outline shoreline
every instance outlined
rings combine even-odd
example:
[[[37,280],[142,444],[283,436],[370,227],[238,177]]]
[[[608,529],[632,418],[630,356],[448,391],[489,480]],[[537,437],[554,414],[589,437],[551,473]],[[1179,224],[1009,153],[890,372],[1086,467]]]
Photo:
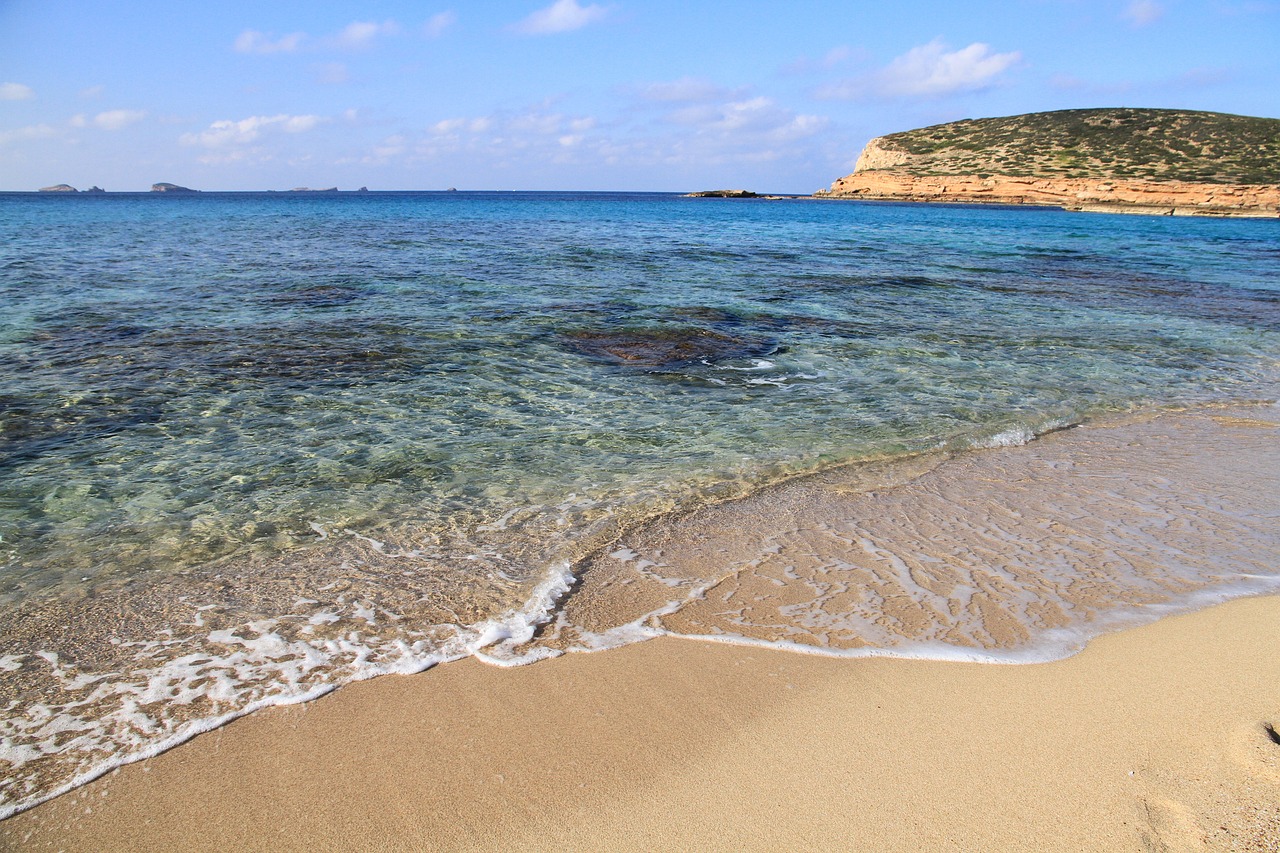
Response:
[[[649,761],[647,745],[677,739],[679,756],[701,748],[699,737],[737,738],[754,726],[755,714],[787,717],[790,699],[772,680],[785,670],[835,693],[838,707],[866,707],[857,687],[869,672],[893,688],[877,698],[876,711],[892,706],[877,735],[880,750],[933,724],[933,717],[910,723],[927,706],[935,717],[950,718],[956,698],[1002,691],[999,707],[1025,705],[1027,688],[1042,676],[989,676],[985,672],[1039,671],[1062,664],[1067,674],[1095,649],[1164,625],[1200,625],[1185,635],[1172,627],[1167,641],[1195,659],[1201,644],[1216,658],[1194,690],[1207,694],[1223,691],[1215,666],[1230,668],[1233,682],[1248,681],[1253,697],[1233,696],[1221,713],[1255,715],[1254,734],[1269,737],[1264,725],[1280,725],[1279,639],[1264,629],[1280,618],[1275,571],[1275,534],[1265,524],[1276,512],[1267,499],[1277,473],[1265,461],[1280,420],[1274,403],[1137,413],[1046,435],[1027,444],[973,450],[893,476],[858,465],[783,481],[746,498],[678,514],[630,532],[583,564],[572,593],[528,645],[511,649],[525,662],[560,651],[607,650],[605,654],[571,654],[514,668],[484,666],[485,654],[435,667],[425,674],[357,683],[310,703],[262,709],[155,756],[119,769],[0,823],[0,837],[77,848],[100,835],[99,820],[123,820],[106,849],[144,848],[149,836],[132,834],[158,814],[183,814],[183,803],[154,800],[184,791],[193,804],[222,796],[223,821],[238,820],[241,781],[265,801],[281,795],[269,775],[277,764],[323,788],[363,760],[358,756],[379,748],[364,742],[366,727],[395,741],[398,720],[413,718],[442,738],[416,767],[399,766],[417,789],[444,765],[457,787],[472,771],[464,758],[474,752],[545,768],[559,759],[541,753],[543,741],[576,758],[559,771],[563,791],[544,793],[537,785],[522,793],[550,811],[575,809],[579,791],[564,775],[599,764],[618,768],[630,760]],[[1093,675],[1070,686],[1060,680],[1014,726],[1022,743],[1036,726],[1058,727],[1051,702],[1079,703],[1079,692],[1108,691],[1153,728],[1168,727],[1158,696],[1126,697],[1126,684],[1144,679],[1151,660],[1165,660],[1164,652],[1150,648],[1135,659],[1094,665]],[[880,604],[876,621],[855,614],[865,606],[845,596],[833,612],[822,602],[809,614],[844,613],[846,633],[798,635],[797,627],[815,624],[796,609],[808,606],[797,593],[828,574],[827,564],[801,562],[813,554],[837,559]],[[307,742],[278,748],[279,732],[253,746],[237,747],[244,762],[268,762],[242,781],[234,764],[221,770],[216,792],[209,790],[204,767],[226,747],[264,724],[302,731],[304,721],[324,717],[335,703],[346,710],[343,725],[304,735]],[[508,817],[471,814],[465,797],[445,812],[468,815],[462,824],[439,824],[432,829],[450,838],[447,849],[466,849],[491,833],[510,829]],[[976,573],[957,590],[928,566],[930,547],[952,555],[956,570]],[[294,791],[270,807],[307,812],[343,808]],[[1247,617],[1248,637],[1234,636],[1231,621],[1204,614],[1260,607],[1266,614]],[[395,802],[395,782],[371,766],[356,784],[372,785]],[[167,824],[165,846],[198,847],[200,838],[178,837],[192,828],[180,822]],[[899,758],[892,750],[862,768],[881,783]],[[885,551],[865,543],[894,543],[907,566],[885,573]],[[806,535],[853,529],[855,540],[837,537],[824,553]],[[592,783],[634,799],[633,778],[608,778]],[[918,791],[893,788],[883,809],[900,809]],[[609,733],[637,726],[646,733],[641,741],[619,745]],[[1082,561],[1066,588],[1053,579],[1054,566]],[[582,702],[595,703],[590,721],[556,716]],[[434,801],[395,805],[430,823]],[[1019,630],[1046,632],[1041,647],[1019,649]],[[755,750],[745,747],[714,759],[738,768]],[[174,767],[158,794],[145,783],[159,766]],[[1044,518],[1069,523],[1047,541],[1036,533]],[[966,560],[979,552],[994,555],[1000,566],[978,566],[965,570]],[[1078,623],[1054,623],[1059,603],[1069,603],[1067,612],[1081,609]],[[893,519],[932,519],[931,526],[876,527]],[[1140,541],[1171,525],[1176,536],[1155,535],[1156,551],[1143,551]],[[673,714],[702,735],[666,731]],[[751,769],[751,780],[786,764],[787,758],[773,756],[768,767]],[[1180,729],[1167,735],[1194,752],[1197,740]],[[981,761],[1007,761],[1002,738]],[[342,814],[342,825],[374,820],[373,813]],[[1223,597],[1271,594],[1198,610]],[[862,734],[855,728],[824,734],[825,742]],[[731,808],[767,809],[767,804],[749,797]],[[322,754],[343,766],[315,766],[310,754]],[[823,789],[843,782],[818,775],[810,784]],[[360,803],[361,792],[351,787],[337,800]],[[779,623],[766,617],[774,606],[792,617]],[[484,824],[483,833],[467,840],[457,832]],[[1046,663],[1037,663],[1078,649],[1087,641],[1084,653]],[[525,834],[551,831],[540,823],[520,826]],[[581,732],[601,724],[607,728],[578,743]],[[539,847],[520,834],[509,847]],[[520,775],[536,780],[539,770],[521,764]],[[379,696],[410,696],[392,708]],[[616,810],[623,803],[610,799],[593,810]],[[1027,579],[1034,574],[1025,590],[998,588]],[[254,848],[254,838],[243,834],[234,846]],[[1137,585],[1113,585],[1131,570]],[[1098,733],[1068,735],[1074,743],[1098,737]],[[758,742],[785,740],[784,732],[772,732]],[[916,696],[920,679],[936,693]],[[655,836],[654,844],[676,845],[678,839]],[[668,813],[680,804],[662,803],[654,813]],[[1110,711],[1085,701],[1091,715]],[[1101,527],[1078,524],[1096,514]],[[1056,496],[1065,481],[1075,494]],[[1128,603],[1111,612],[1116,594]],[[626,838],[601,839],[610,849]],[[341,845],[337,836],[326,836],[325,846]],[[1136,498],[1120,494],[1139,483]],[[1108,564],[1128,565],[1118,577]],[[871,556],[857,568],[859,549]],[[661,707],[652,707],[651,696],[664,696]],[[449,797],[433,782],[434,798]],[[950,618],[937,602],[950,600]],[[1023,514],[1036,526],[1018,527]],[[990,551],[992,533],[1002,545]],[[920,621],[933,612],[936,625]],[[652,784],[671,782],[659,773]],[[856,629],[872,643],[846,632]],[[789,829],[805,839],[803,826]],[[974,721],[977,734],[990,728]],[[711,833],[702,848],[720,838]],[[1111,538],[1093,539],[1099,529]],[[1252,647],[1268,650],[1260,659]]]
[[[915,202],[1054,207],[1070,211],[1156,215],[1272,219],[1280,215],[1280,188],[1272,185],[1215,184],[1172,181],[1038,177],[994,174],[920,175],[884,170],[870,170],[851,174],[835,181],[829,189],[816,192],[813,198]]]
[[[9,753],[19,757],[6,784],[32,786],[63,770],[60,756],[88,763],[15,808],[73,794],[79,786],[263,708],[309,702],[339,686],[381,675],[414,673],[466,657],[510,667],[573,652],[610,650],[660,637],[839,658],[888,658],[996,664],[1044,662],[1068,657],[1099,635],[1239,597],[1280,591],[1276,535],[1264,521],[1280,511],[1272,498],[1280,469],[1264,463],[1280,424],[1274,402],[1118,413],[1075,428],[993,436],[987,444],[946,449],[787,477],[740,497],[665,514],[629,529],[544,584],[545,615],[524,610],[478,625],[441,647],[401,649],[398,657],[356,659],[348,669],[320,657],[307,620],[296,637],[274,622],[213,631],[200,610],[186,629],[193,639],[207,634],[205,665],[143,670],[139,687],[98,685],[103,669],[41,653],[61,685],[80,685],[80,705],[42,706],[11,719]],[[215,678],[225,687],[241,666],[253,663],[279,676],[247,701],[211,708],[199,703],[200,680]],[[95,696],[108,734],[91,740]],[[49,754],[24,767],[22,749]]]
[[[466,659],[417,675],[354,684],[310,704],[262,711],[0,823],[0,842],[26,849],[106,850],[249,849],[778,849],[790,846],[892,850],[1008,849],[1015,850],[1272,849],[1280,837],[1280,746],[1266,727],[1280,725],[1280,596],[1242,599],[1098,638],[1073,658],[1044,664],[1004,665],[893,659],[844,660],[662,638],[601,654],[578,654],[508,670]]]

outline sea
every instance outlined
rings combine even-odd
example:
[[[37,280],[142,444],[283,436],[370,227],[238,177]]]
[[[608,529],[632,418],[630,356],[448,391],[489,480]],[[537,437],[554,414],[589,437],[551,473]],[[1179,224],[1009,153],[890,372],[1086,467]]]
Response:
[[[1023,447],[1096,419],[1201,406],[1250,405],[1274,412],[1280,377],[1280,221],[1070,213],[1048,208],[877,203],[812,199],[695,199],[667,193],[477,192],[0,194],[0,818],[260,707],[311,700],[345,683],[471,656],[503,666],[656,637],[737,570],[704,552],[697,584],[637,545],[658,530],[696,541],[709,525],[681,530],[705,511],[740,545],[733,507],[747,506],[754,525],[796,484],[839,477],[865,517],[889,516],[883,493],[945,463],[962,466],[995,448]],[[1059,603],[1052,619],[1009,610],[1004,631],[956,633],[937,601],[892,632],[852,634],[847,611],[829,600],[817,625],[812,608],[769,635],[746,630],[741,614],[686,633],[818,652],[948,657],[1004,662],[1065,656],[1132,599],[1098,594],[1088,607]],[[1242,593],[1280,589],[1273,550],[1247,569],[1182,567],[1158,599],[1172,606],[1215,585]],[[642,603],[573,632],[566,614],[591,611],[590,567],[612,562],[647,582]],[[1011,601],[1039,600],[1033,567],[1002,579]],[[1130,560],[1115,570],[1117,583],[1149,584],[1160,568]],[[858,596],[863,624],[895,611],[894,596]],[[841,542],[888,560],[865,526]],[[779,552],[776,539],[732,560],[742,567]],[[800,571],[792,560],[761,583],[782,588]],[[820,572],[828,581],[850,566],[827,560]],[[1072,584],[1070,560],[1054,570]]]

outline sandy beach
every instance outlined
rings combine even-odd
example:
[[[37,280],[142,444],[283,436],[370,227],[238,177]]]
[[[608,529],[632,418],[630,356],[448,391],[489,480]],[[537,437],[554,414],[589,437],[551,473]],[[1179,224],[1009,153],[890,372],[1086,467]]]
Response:
[[[0,838],[8,849],[121,850],[480,850],[780,850],[1274,850],[1280,842],[1280,745],[1266,727],[1280,723],[1280,597],[1240,600],[1097,639],[1076,657],[1042,665],[999,665],[881,659],[843,660],[666,638],[600,654],[574,655],[510,670],[468,660],[409,677],[387,677],[348,687],[312,704],[260,712],[0,824]]]
[[[388,676],[344,687],[312,703],[262,710],[0,823],[5,848],[75,850],[780,850],[1276,850],[1280,831],[1280,597],[1247,594],[1274,588],[1275,405],[1146,414],[1055,433],[1022,446],[993,448],[929,463],[869,492],[856,486],[863,469],[832,472],[643,526],[582,565],[579,585],[537,642],[569,653],[523,666],[492,666],[470,657],[411,676]],[[855,634],[815,632],[869,596],[883,615],[860,628],[898,656],[875,656]],[[1060,638],[1024,655],[1021,624]],[[806,596],[847,575],[851,590],[813,605]],[[944,590],[956,603],[931,605],[919,585]],[[622,646],[584,654],[582,644],[623,637]],[[946,631],[937,634],[912,610],[930,608]],[[944,565],[973,579],[944,586]],[[909,627],[923,642],[902,642]]]

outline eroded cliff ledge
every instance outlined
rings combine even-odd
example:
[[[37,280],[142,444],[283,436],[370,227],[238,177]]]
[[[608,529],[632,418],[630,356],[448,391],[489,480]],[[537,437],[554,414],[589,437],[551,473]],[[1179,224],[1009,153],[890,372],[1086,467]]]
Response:
[[[822,197],[938,202],[1054,205],[1071,210],[1181,215],[1280,217],[1280,120],[1172,110],[1099,109],[1062,111],[992,119],[968,120],[875,138],[866,145],[852,173],[814,195]]]

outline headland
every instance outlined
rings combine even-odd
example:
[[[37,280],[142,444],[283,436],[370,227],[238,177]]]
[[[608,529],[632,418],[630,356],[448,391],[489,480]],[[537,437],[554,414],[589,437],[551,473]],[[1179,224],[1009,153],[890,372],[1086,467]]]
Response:
[[[851,173],[816,193],[815,197],[907,201],[1050,205],[1078,211],[1217,216],[1274,217],[1280,215],[1280,120],[1178,110],[1108,108],[1046,112],[999,118],[965,120],[887,135],[868,142]]]

